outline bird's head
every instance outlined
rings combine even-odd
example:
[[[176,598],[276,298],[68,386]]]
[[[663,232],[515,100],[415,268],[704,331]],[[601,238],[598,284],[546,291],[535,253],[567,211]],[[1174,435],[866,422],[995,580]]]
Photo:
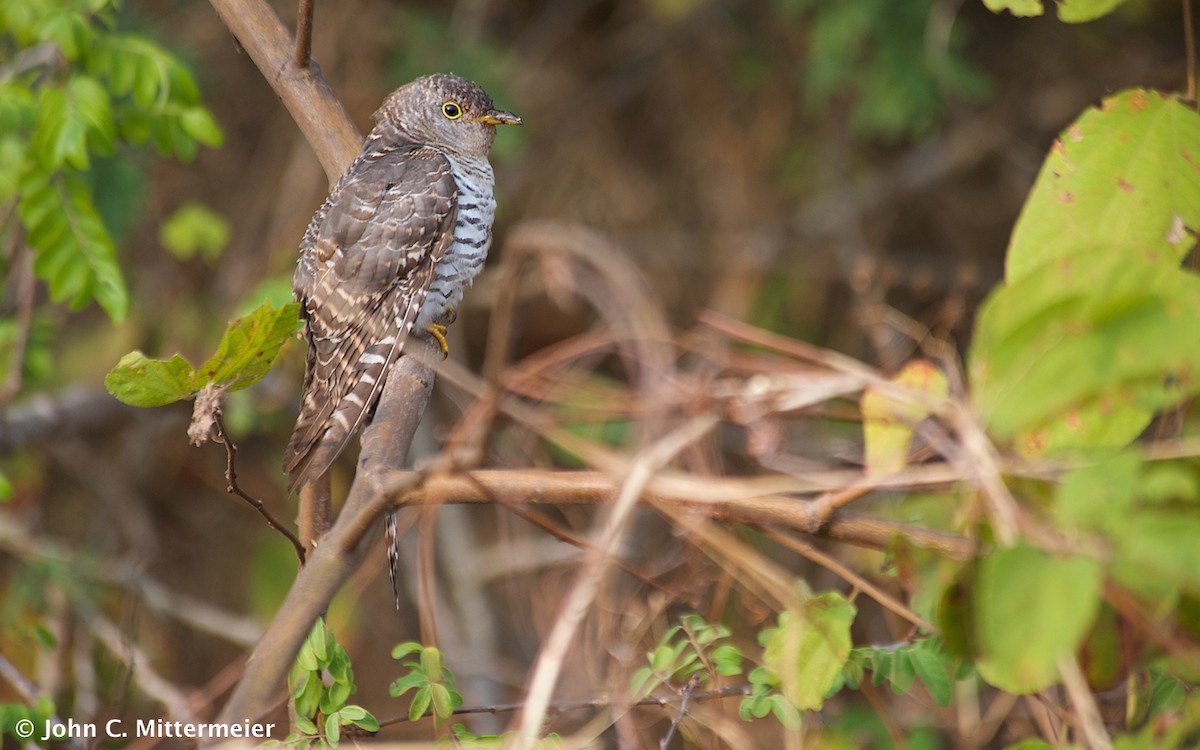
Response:
[[[486,157],[494,139],[496,125],[521,124],[521,119],[514,114],[496,109],[487,93],[476,84],[454,74],[435,74],[416,79],[393,92],[374,116],[380,124],[393,126],[416,141],[429,144],[452,154],[470,157]]]

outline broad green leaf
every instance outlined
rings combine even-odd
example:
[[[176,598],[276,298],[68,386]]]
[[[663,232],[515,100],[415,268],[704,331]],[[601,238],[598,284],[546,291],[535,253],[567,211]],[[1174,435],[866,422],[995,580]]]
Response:
[[[1134,451],[1124,451],[1090,465],[1073,470],[1064,475],[1058,488],[1055,509],[1057,517],[1070,528],[1104,531],[1125,521],[1133,511],[1136,497],[1140,487],[1143,463],[1139,454]]]
[[[1060,134],[1045,161],[1014,230],[1007,253],[1006,280],[1011,284],[1049,263],[1070,257],[1075,264],[1090,262],[1078,252],[1112,253],[1124,259],[1159,259],[1178,263],[1194,243],[1187,230],[1200,228],[1200,114],[1174,98],[1154,91],[1129,90],[1105,99],[1100,108],[1091,108]]]
[[[1149,581],[1174,588],[1182,588],[1194,595],[1200,594],[1200,527],[1200,520],[1191,508],[1186,512],[1155,507],[1143,509],[1113,524],[1109,535],[1116,548],[1114,574],[1119,578],[1124,578],[1131,587],[1140,587],[1142,581]]]
[[[1102,570],[1096,561],[1081,557],[1057,557],[1033,547],[1019,545],[994,552],[981,561],[973,593],[974,618],[981,655],[977,664],[980,673],[990,684],[1017,695],[1033,693],[1057,682],[1059,658],[1072,658],[1094,621],[1100,605]]]
[[[279,307],[266,301],[250,314],[233,321],[227,329],[214,355],[196,370],[206,382],[225,384],[228,390],[238,390],[254,384],[268,372],[280,348],[300,325],[298,304],[292,303]]]
[[[851,651],[850,626],[857,610],[838,593],[828,592],[808,599],[800,606],[784,611],[779,615],[778,626],[769,632],[764,645],[763,663],[773,674],[777,685],[789,702],[800,710],[819,709],[848,659]]]
[[[902,402],[892,398],[882,391],[867,387],[861,400],[865,446],[865,464],[869,476],[899,471],[906,466],[908,453],[916,424],[929,415],[929,410],[921,405]],[[930,360],[915,360],[908,363],[891,381],[897,385],[908,389],[918,395],[933,399],[944,398],[948,392],[948,385],[944,374]]]
[[[125,355],[105,378],[105,385],[110,394],[124,403],[134,406],[146,408],[161,406],[191,397],[198,388],[196,374],[189,362],[178,354],[168,360],[156,360],[148,358],[138,350]]]
[[[1020,447],[1027,453],[1041,453],[1065,447],[1122,446],[1142,431],[1154,411],[1167,407],[1200,388],[1200,381],[1191,374],[1200,371],[1200,327],[1186,324],[1194,310],[1200,309],[1200,278],[1170,264],[1112,253],[1082,251],[1039,267],[1015,282],[1003,285],[989,297],[979,312],[969,365],[974,405],[994,435],[1003,439],[1020,438]]]

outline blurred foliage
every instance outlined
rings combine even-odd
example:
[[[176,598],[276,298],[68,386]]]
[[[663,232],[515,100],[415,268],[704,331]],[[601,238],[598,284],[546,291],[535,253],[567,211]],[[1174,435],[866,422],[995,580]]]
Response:
[[[0,238],[8,247],[26,243],[33,252],[32,272],[49,286],[51,299],[77,309],[95,300],[116,323],[125,317],[129,303],[125,280],[117,260],[114,231],[123,231],[129,222],[112,196],[137,190],[138,178],[111,158],[132,147],[152,144],[161,154],[191,160],[199,144],[218,146],[223,136],[210,112],[200,104],[199,92],[189,71],[155,41],[117,29],[115,9],[109,0],[1,0],[0,5],[0,58],[7,60],[0,81],[0,205],[15,205],[16,211],[6,211]],[[10,276],[21,269],[7,268]]]
[[[1107,716],[1117,748],[1186,747],[1196,741],[1200,708],[1193,695],[1200,674],[1199,473],[1195,465],[1129,447],[1156,414],[1195,395],[1200,348],[1189,313],[1200,307],[1195,275],[1179,266],[1194,246],[1200,190],[1191,156],[1200,152],[1196,111],[1185,102],[1141,88],[1117,93],[1064,129],[1042,168],[1011,239],[1005,283],[991,295],[976,322],[965,384],[921,360],[892,380],[913,402],[872,389],[860,407],[834,401],[814,432],[829,467],[859,461],[862,433],[870,472],[902,471],[931,453],[920,426],[953,433],[950,409],[981,420],[1003,456],[1053,454],[1058,469],[1003,477],[1025,521],[1054,533],[1002,546],[980,490],[968,483],[883,503],[869,511],[979,542],[975,560],[954,560],[896,538],[885,557],[838,547],[859,574],[883,582],[941,634],[895,624],[862,592],[802,589],[787,608],[763,603],[737,560],[693,564],[679,528],[646,539],[651,583],[672,593],[662,569],[680,570],[689,598],[721,593],[720,622],[605,603],[621,642],[582,643],[629,671],[634,696],[743,681],[750,694],[739,707],[751,733],[801,727],[815,747],[890,747],[897,724],[910,748],[946,747],[951,729],[936,710],[964,693],[990,700],[1001,689],[1028,695],[1060,682],[1063,660],[1077,659],[1099,701],[1123,689],[1121,712]],[[116,247],[141,218],[141,196],[174,195],[148,186],[146,151],[187,160],[222,137],[180,58],[147,36],[129,33],[107,0],[0,0],[0,200],[7,208],[0,265],[13,290],[25,262],[54,298],[77,309],[94,301],[116,322],[130,304]],[[780,150],[766,153],[767,170],[742,174],[753,209],[778,200],[787,214],[825,158],[823,141],[801,144],[822,114],[846,120],[857,136],[894,143],[935,133],[955,100],[982,98],[992,83],[966,59],[971,28],[935,2],[781,0],[738,8],[761,24],[725,24],[727,6],[708,0],[649,0],[590,6],[579,25],[615,46],[613,57],[581,64],[607,119],[639,116],[639,132],[669,99],[669,83],[628,73],[639,64],[666,78],[656,53],[677,54],[695,41],[696,26],[720,18],[719,42],[732,48],[724,96],[739,105],[782,79],[788,104],[801,91],[811,120],[781,119]],[[204,386],[243,387],[264,378],[297,322],[288,278],[294,252],[247,281],[230,221],[210,195],[201,202],[160,201],[168,216],[144,243],[168,264],[188,259],[183,281],[137,290],[163,297],[154,313],[206,327],[212,319],[203,303],[227,274],[255,287],[209,360],[132,356],[114,369],[107,384],[128,402],[149,406],[192,397]],[[195,521],[179,487],[218,482],[198,460],[162,460],[160,432],[143,431],[96,441],[130,446],[95,455],[132,457],[115,494],[131,483],[154,523],[172,530],[144,559],[175,562],[186,585],[204,586],[269,618],[295,572],[290,550],[263,531],[249,551],[203,546],[232,534],[233,525]],[[657,154],[579,140],[615,164],[613,174],[561,169],[579,184],[566,190],[535,169],[553,148],[512,168],[518,185],[572,194],[563,211],[605,218],[612,197],[629,202],[637,251],[650,258],[667,251],[648,215],[711,230],[702,202],[673,214],[680,195],[696,190],[697,173],[671,174],[671,147],[718,170],[714,152],[739,163],[757,144],[739,129],[678,128]],[[433,3],[400,9],[388,86],[434,70],[452,70],[483,82],[500,105],[521,113],[520,93],[565,73],[557,69],[536,80],[518,50],[457,3],[453,13]],[[91,560],[22,550],[2,581],[4,637],[32,651],[60,647],[49,623],[56,597],[85,612],[115,606],[96,594]],[[347,651],[323,622],[315,624],[290,678],[300,731],[292,742],[337,744],[351,727],[372,731],[374,717],[348,700],[357,685]],[[605,369],[586,376],[574,364],[542,393],[549,421],[599,445],[620,448],[636,433],[626,383]],[[413,720],[428,716],[459,740],[493,739],[446,725],[463,698],[449,663],[465,655],[409,642],[395,649],[398,666],[359,661],[360,671],[383,670]],[[0,373],[19,372],[26,392],[42,390],[52,377],[63,309],[39,301],[25,318],[13,293],[0,304]],[[846,308],[846,292],[812,270],[819,246],[801,262],[755,280],[749,300],[776,329],[795,335],[794,306]],[[49,518],[104,504],[90,484],[74,504],[50,493],[75,454],[30,460],[20,480],[0,489],[13,495],[4,512]],[[543,578],[519,579],[492,600],[497,620],[552,602],[556,569]],[[741,424],[728,425],[702,462],[707,472],[757,471],[740,447]],[[505,458],[522,450],[556,468],[583,466],[582,459],[502,424]],[[732,347],[691,342],[679,365],[706,385],[734,375],[718,364]],[[247,433],[253,413],[291,398],[261,399],[268,382],[231,400],[230,428]],[[246,474],[267,488],[279,485],[278,441],[262,440]],[[350,637],[391,627],[354,589],[335,602],[365,626]],[[886,722],[861,697],[884,685],[903,699]],[[755,215],[736,219],[791,244],[795,226]],[[534,137],[533,128],[502,132],[496,160],[505,161]],[[507,666],[524,657],[528,630],[513,630],[498,655]],[[740,252],[696,261],[719,278],[737,274]],[[34,708],[0,705],[0,728],[54,706],[44,698]],[[193,346],[134,330],[124,348]],[[148,627],[139,640],[170,654],[170,636]],[[680,390],[690,409],[711,408],[712,393]],[[759,537],[755,548],[790,573],[788,558]],[[542,19],[557,44],[568,4]],[[579,508],[555,509],[575,529],[592,522]],[[988,3],[989,7],[1040,13],[1041,2]],[[779,22],[782,43],[745,32]],[[1056,3],[1082,15],[1116,3]],[[110,664],[98,682],[127,698]],[[786,442],[812,425],[788,415]],[[204,539],[200,563],[184,552],[192,536]],[[87,530],[79,549],[114,543]],[[785,171],[790,182],[780,198],[769,178]],[[240,184],[233,202],[248,202],[253,189]],[[539,310],[526,324],[559,321]],[[793,44],[782,65],[773,44]],[[642,192],[643,174],[665,179]],[[805,475],[803,464],[768,471]],[[228,586],[231,564],[246,586]],[[701,287],[680,268],[681,287]],[[1038,111],[1032,92],[1020,107]],[[256,219],[275,206],[254,204]]]
[[[807,102],[816,112],[836,102],[852,100],[850,123],[863,136],[893,140],[929,134],[942,117],[949,99],[961,97],[978,99],[988,92],[986,78],[963,56],[964,39],[948,32],[944,40],[929,32],[944,27],[949,29],[953,19],[936,19],[933,14],[946,12],[936,0],[897,2],[890,0],[862,0],[850,3],[828,2],[821,0],[777,0],[778,11],[785,21],[806,28],[808,45],[800,73]]]
[[[190,202],[181,207],[168,217],[160,226],[159,239],[163,246],[181,260],[188,260],[199,255],[206,263],[213,264],[219,258],[229,240],[231,231],[228,222],[217,213],[197,202]]]

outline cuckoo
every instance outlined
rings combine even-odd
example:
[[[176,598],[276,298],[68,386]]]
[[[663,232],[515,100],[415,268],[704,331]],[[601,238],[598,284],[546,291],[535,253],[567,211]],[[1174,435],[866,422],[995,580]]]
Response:
[[[364,422],[369,420],[388,376],[414,328],[430,330],[445,350],[444,332],[465,292],[483,266],[490,243],[495,206],[493,173],[488,156],[498,125],[520,124],[520,117],[495,108],[488,94],[479,86],[456,75],[436,74],[416,79],[392,93],[375,114],[376,124],[360,152],[312,219],[304,236],[292,287],[305,323],[304,335],[308,345],[302,407],[283,460],[291,492],[326,472]]]

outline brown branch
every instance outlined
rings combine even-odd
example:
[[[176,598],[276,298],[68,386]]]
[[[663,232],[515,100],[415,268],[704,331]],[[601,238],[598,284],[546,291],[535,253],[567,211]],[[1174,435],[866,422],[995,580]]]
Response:
[[[262,501],[249,495],[238,485],[236,470],[236,459],[237,447],[229,437],[219,410],[215,414],[216,433],[214,440],[220,443],[225,447],[227,455],[226,477],[227,483],[227,492],[241,498],[261,514],[270,527],[282,535],[293,545],[300,565],[303,566],[305,559],[305,547],[293,532],[283,524],[267,509]]]
[[[341,176],[361,147],[363,139],[324,79],[315,60],[306,68],[297,68],[291,55],[291,36],[268,4],[262,0],[209,0],[222,21],[249,55],[291,115],[323,166],[331,184]]]
[[[254,720],[269,711],[298,650],[314,622],[348,578],[357,570],[381,514],[394,505],[395,498],[422,482],[427,472],[410,473],[404,482],[383,482],[380,475],[386,468],[402,465],[433,388],[434,371],[429,363],[437,362],[441,353],[431,339],[417,337],[406,343],[406,354],[390,374],[372,424],[364,429],[357,471],[344,506],[330,530],[309,556],[278,612],[248,662],[244,674],[217,720],[230,723]]]
[[[826,519],[812,512],[811,501],[774,493],[788,491],[781,477],[767,477],[771,482],[713,477],[688,477],[667,473],[651,478],[641,502],[701,514],[725,523],[748,523],[785,528],[820,537],[876,549],[884,548],[897,537],[955,559],[968,559],[978,552],[977,542],[967,538],[884,519],[837,510]],[[535,504],[567,505],[574,504],[601,505],[610,501],[618,487],[612,474],[598,471],[477,470],[465,475],[431,475],[420,488],[406,495],[405,504],[416,505],[447,503],[475,504],[497,502],[504,507],[515,508]],[[790,491],[813,488],[794,480]],[[939,483],[952,480],[938,472]],[[396,478],[406,476],[398,471]]]
[[[693,696],[695,689],[699,684],[700,678],[700,673],[692,675],[680,692],[681,698],[678,710],[667,732],[660,742],[660,750],[665,750],[676,733],[681,722],[687,715],[688,705]]]

